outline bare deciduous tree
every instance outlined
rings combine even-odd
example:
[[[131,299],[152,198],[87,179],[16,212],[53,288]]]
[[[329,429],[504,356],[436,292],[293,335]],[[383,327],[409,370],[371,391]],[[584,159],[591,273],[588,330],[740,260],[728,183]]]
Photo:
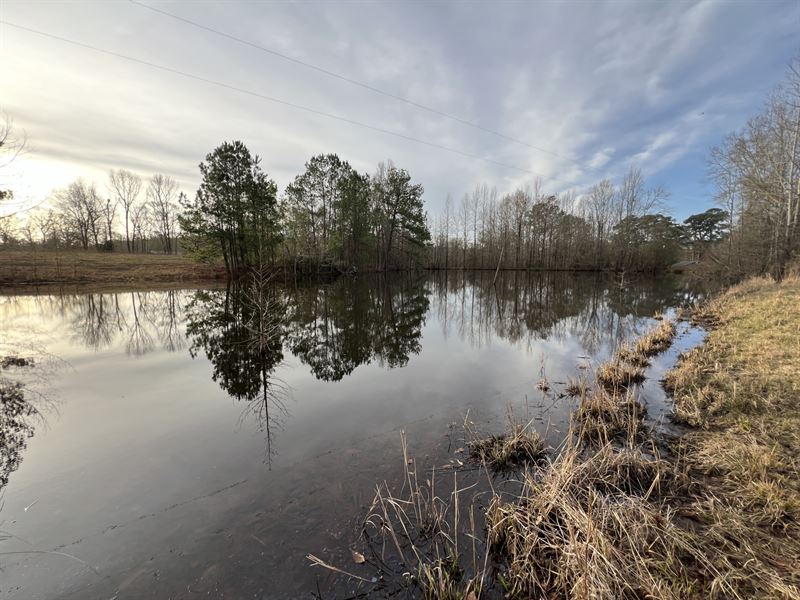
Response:
[[[769,272],[780,278],[791,260],[800,254],[800,53],[790,62],[785,80],[770,96],[762,113],[750,119],[742,130],[727,137],[722,145],[712,151],[710,161],[710,174],[717,187],[717,199],[730,214],[732,233],[728,246],[728,266],[742,272]]]
[[[138,200],[142,184],[141,179],[136,175],[124,169],[118,169],[116,170],[111,170],[109,176],[109,190],[113,195],[121,208],[125,231],[126,246],[128,253],[133,251],[131,240],[131,214]]]
[[[81,247],[86,251],[93,242],[95,247],[99,247],[100,234],[103,228],[102,220],[104,204],[97,192],[94,184],[87,184],[83,179],[78,179],[56,194],[57,202],[57,208],[64,225],[75,238]]]
[[[26,141],[24,134],[20,134],[13,126],[13,122],[8,115],[2,114],[0,117],[0,174],[7,173],[9,165],[23,153],[25,149]],[[9,182],[6,176],[0,176],[0,204],[11,199],[13,195],[9,187]],[[13,215],[16,211],[0,214],[0,219]]]
[[[174,179],[166,175],[156,173],[149,181],[147,191],[147,199],[153,230],[161,240],[164,251],[169,254],[176,250],[174,241],[176,237],[178,221],[177,217],[178,213],[178,186]]]

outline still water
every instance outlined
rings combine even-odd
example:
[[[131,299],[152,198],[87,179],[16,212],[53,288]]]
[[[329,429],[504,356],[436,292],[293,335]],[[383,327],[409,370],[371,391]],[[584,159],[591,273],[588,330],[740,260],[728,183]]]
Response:
[[[655,324],[652,317],[697,299],[699,289],[678,279],[620,281],[599,275],[506,273],[492,286],[492,273],[453,274],[443,275],[364,276],[319,285],[83,292],[53,292],[0,296],[3,349],[37,356],[35,367],[6,368],[5,375],[25,381],[26,397],[36,409],[16,436],[4,431],[3,440],[23,439],[26,447],[4,448],[0,518],[0,598],[311,598],[321,590],[348,591],[344,579],[308,564],[308,553],[354,570],[350,550],[358,540],[360,522],[379,482],[398,482],[403,470],[399,433],[406,430],[411,453],[430,466],[452,463],[462,442],[466,416],[487,432],[500,432],[507,410],[528,421],[554,446],[562,439],[574,401],[560,394],[567,381],[578,379],[625,340]],[[660,422],[670,408],[657,380],[679,351],[696,342],[698,333],[684,329],[673,349],[655,360],[642,391],[652,421]],[[547,393],[537,388],[543,378],[551,384]]]

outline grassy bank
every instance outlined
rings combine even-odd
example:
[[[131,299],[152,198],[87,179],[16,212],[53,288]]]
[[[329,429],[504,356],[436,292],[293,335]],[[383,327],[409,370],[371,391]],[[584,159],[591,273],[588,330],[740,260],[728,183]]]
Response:
[[[381,485],[364,524],[364,544],[353,576],[365,592],[392,595],[402,592],[429,599],[528,598],[571,599],[800,598],[800,409],[800,281],[754,280],[731,289],[708,304],[698,316],[711,328],[705,344],[684,356],[666,379],[675,396],[674,420],[684,425],[680,435],[668,438],[647,425],[645,404],[639,400],[636,384],[645,377],[649,359],[668,348],[677,332],[673,324],[665,320],[635,343],[625,345],[587,381],[576,387],[581,393],[565,443],[557,449],[546,449],[534,430],[510,420],[509,433],[482,438],[467,425],[465,444],[474,465],[443,477],[417,464],[404,447],[406,482],[399,492]],[[314,556],[312,563],[341,571]],[[475,462],[485,481],[476,480]],[[509,481],[508,469],[517,471]]]
[[[223,267],[198,263],[185,256],[67,251],[61,252],[1,251],[0,256],[0,287],[31,285],[89,283],[117,283],[198,281],[224,278],[225,274]]]
[[[674,418],[690,428],[681,439],[678,448],[694,480],[702,481],[717,496],[724,499],[749,527],[752,537],[777,548],[778,564],[792,565],[791,574],[796,586],[800,577],[800,417],[800,279],[795,278],[779,284],[766,279],[752,279],[734,287],[713,301],[697,316],[711,324],[706,344],[688,353],[668,376],[666,382],[675,399]]]

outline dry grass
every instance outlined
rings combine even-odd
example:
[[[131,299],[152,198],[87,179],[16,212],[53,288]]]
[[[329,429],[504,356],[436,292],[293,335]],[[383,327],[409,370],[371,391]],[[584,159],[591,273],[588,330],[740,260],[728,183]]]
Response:
[[[514,422],[510,419],[507,433],[485,437],[474,436],[468,443],[471,458],[477,462],[484,464],[494,472],[512,471],[528,465],[533,465],[541,462],[546,458],[547,452],[546,445],[537,432],[530,429],[526,425]]]
[[[22,251],[0,251],[0,286],[60,283],[104,283],[206,280],[225,277],[224,269],[219,266],[203,264],[184,256],[71,251],[44,251],[40,252]]]
[[[712,423],[730,425],[743,418],[767,419],[775,417],[799,416],[796,398],[800,388],[800,281],[789,281],[779,284],[763,279],[753,279],[738,285],[713,301],[703,310],[704,316],[714,324],[704,345],[687,353],[676,368],[667,375],[666,384],[675,396],[675,419],[681,422],[702,427]]]
[[[650,365],[650,358],[668,349],[676,334],[676,327],[673,321],[665,319],[658,313],[654,318],[659,321],[659,325],[642,336],[632,345],[625,343],[619,348],[614,357],[613,362],[637,369],[644,369]],[[613,381],[616,373],[609,373],[609,377]]]
[[[598,389],[589,394],[582,396],[581,402],[577,409],[572,416],[576,425],[575,429],[578,437],[583,443],[604,445],[612,441],[616,441],[641,439],[647,433],[644,425],[645,409],[632,392],[627,392],[623,394],[614,394],[602,389]]]
[[[618,350],[615,355],[615,361],[627,363],[635,367],[641,368],[645,368],[650,365],[649,357],[639,352],[634,348],[625,342]]]
[[[404,434],[402,440],[405,477],[403,489],[397,494],[387,485],[378,486],[375,496],[364,523],[363,532],[371,562],[378,565],[385,578],[383,585],[396,592],[404,588],[426,599],[459,600],[479,598],[488,567],[484,545],[478,542],[479,534],[477,525],[475,497],[459,487],[458,473],[452,473],[452,483],[447,482],[448,477],[435,471],[423,477],[418,476],[419,467],[409,456]]]
[[[564,395],[571,397],[584,397],[588,392],[588,385],[585,379],[573,380],[575,379],[569,379],[564,389]]]
[[[661,598],[797,598],[797,582],[785,572],[793,557],[752,539],[741,515],[713,497],[681,503],[674,499],[682,487],[683,475],[666,461],[650,458],[635,446],[621,450],[609,445],[586,457],[574,446],[567,447],[546,470],[527,473],[521,495],[510,502],[495,495],[487,511],[488,545],[500,564],[508,596],[514,598],[597,598],[620,599]]]
[[[612,360],[604,363],[599,366],[596,371],[596,379],[598,384],[607,391],[615,393],[620,393],[633,385],[643,382],[645,378],[644,370],[640,367],[635,366],[618,360]]]
[[[646,357],[652,357],[668,349],[672,342],[676,334],[676,325],[670,320],[662,319],[659,325],[654,329],[644,335],[636,343],[634,349],[636,354]]]

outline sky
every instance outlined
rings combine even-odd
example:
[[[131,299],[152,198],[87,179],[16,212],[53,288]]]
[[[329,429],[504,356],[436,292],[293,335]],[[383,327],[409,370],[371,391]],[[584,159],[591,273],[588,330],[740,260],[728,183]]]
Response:
[[[158,172],[169,174],[191,196],[200,182],[198,163],[222,141],[239,139],[261,157],[263,169],[284,189],[315,153],[336,153],[360,171],[372,173],[380,161],[391,160],[424,186],[427,210],[438,214],[449,192],[456,200],[483,182],[505,193],[540,178],[547,192],[584,191],[603,177],[617,181],[632,164],[642,169],[650,183],[670,190],[669,211],[679,219],[712,206],[713,190],[705,175],[707,151],[758,111],[800,47],[800,1],[636,1],[588,2],[324,0],[224,2],[140,0],[144,4],[217,31],[210,31],[127,0],[86,2],[0,1],[0,107],[27,138],[26,154],[2,171],[2,180],[14,190],[16,202],[34,206],[80,176],[95,183],[104,194],[110,168],[126,168],[146,177]],[[316,69],[282,58],[264,49],[313,65]],[[357,85],[318,69],[364,84]]]

